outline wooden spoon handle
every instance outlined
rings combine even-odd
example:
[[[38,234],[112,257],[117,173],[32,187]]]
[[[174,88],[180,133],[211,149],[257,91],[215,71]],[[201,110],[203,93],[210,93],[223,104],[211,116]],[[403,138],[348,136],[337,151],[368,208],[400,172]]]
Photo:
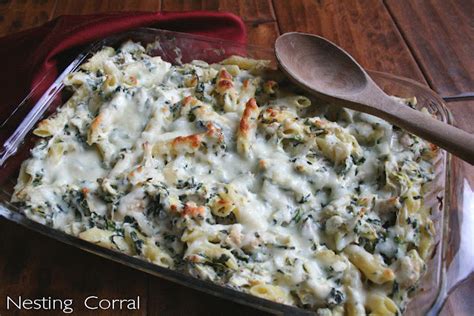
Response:
[[[407,106],[402,106],[394,100],[392,105],[385,104],[382,110],[386,119],[392,123],[442,148],[466,161],[474,166],[474,135],[466,132],[462,130],[433,118],[425,113],[412,109]]]

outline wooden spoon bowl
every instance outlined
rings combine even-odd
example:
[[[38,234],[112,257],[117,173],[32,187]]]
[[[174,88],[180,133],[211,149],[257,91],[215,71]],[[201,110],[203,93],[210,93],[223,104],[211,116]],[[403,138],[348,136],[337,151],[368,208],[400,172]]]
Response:
[[[297,32],[298,40],[298,47],[291,47],[295,54],[280,54],[280,64],[285,65],[289,68],[298,70],[298,79],[307,86],[319,91],[326,91],[330,90],[339,94],[354,94],[363,90],[367,84],[366,78],[363,72],[358,68],[353,66],[354,62],[349,55],[342,53],[341,50],[319,37],[314,37],[302,36]],[[331,61],[336,59],[337,62]],[[291,41],[290,44],[295,42]]]

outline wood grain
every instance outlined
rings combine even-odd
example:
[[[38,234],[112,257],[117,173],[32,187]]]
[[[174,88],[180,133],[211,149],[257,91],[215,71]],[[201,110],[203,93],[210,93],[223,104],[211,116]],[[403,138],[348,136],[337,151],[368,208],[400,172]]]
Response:
[[[271,49],[275,41],[278,36],[278,27],[276,22],[260,23],[248,22],[246,23],[248,35],[248,43],[250,44],[262,46]]]
[[[0,7],[4,6],[4,7],[18,10],[23,9],[33,9],[31,10],[40,9],[44,9],[48,7],[55,6],[57,0],[50,1],[48,0],[1,0],[0,3]]]
[[[7,17],[7,13],[8,9],[0,7],[0,37],[9,33],[6,31],[7,27],[7,20],[6,22]]]
[[[410,78],[421,82],[425,82],[424,78],[402,37],[396,28],[388,12],[381,2],[377,0],[355,1],[356,0],[338,1],[323,0],[317,1],[308,0],[294,1],[289,6],[287,0],[274,0],[275,10],[281,32],[298,31],[312,33],[326,37],[348,51],[363,67],[374,70],[383,71]]]
[[[272,4],[270,0],[240,0],[242,1],[228,0],[221,1],[213,0],[162,0],[162,10],[171,11],[196,10],[213,10],[229,12],[233,13],[242,17],[247,27],[248,39],[249,44],[259,45],[271,48],[279,33]]]
[[[472,0],[459,0],[455,1],[435,0],[414,1],[406,0],[387,0],[386,3],[397,24],[420,65],[430,84],[436,91],[443,95],[453,95],[474,90],[474,4]]]
[[[462,101],[450,102],[446,104],[447,107],[450,111],[454,119],[456,125],[470,133],[474,133],[474,100],[472,101]]]
[[[12,1],[10,0],[0,0],[0,9],[5,9],[9,7]]]
[[[65,14],[88,14],[118,11],[156,11],[160,10],[161,2],[160,0],[122,0],[118,1],[110,0],[99,1],[93,0],[59,0],[53,15],[57,16]]]
[[[16,32],[43,24],[52,18],[52,14],[56,5],[56,1],[49,1],[45,0],[41,1],[27,0],[22,1],[16,0],[0,2],[0,36]]]
[[[242,0],[238,1],[232,0],[224,0],[220,1],[216,0],[163,0],[162,10],[171,11],[196,10],[210,10],[231,12],[242,17],[247,22],[266,22],[275,21],[275,17],[272,5],[271,0]]]

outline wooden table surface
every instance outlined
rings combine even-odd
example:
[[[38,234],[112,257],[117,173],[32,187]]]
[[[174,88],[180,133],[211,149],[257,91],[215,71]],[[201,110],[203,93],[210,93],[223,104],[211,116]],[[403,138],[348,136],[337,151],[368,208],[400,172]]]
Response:
[[[290,31],[302,31],[322,35],[334,41],[351,53],[366,68],[408,77],[428,85],[444,97],[474,91],[474,2],[470,0],[301,0],[294,1],[280,0],[140,0],[107,1],[79,0],[0,0],[0,36],[39,25],[59,15],[131,10],[155,11],[160,10],[194,10],[199,9],[229,11],[241,16],[246,23],[250,43],[271,46],[278,35]],[[40,297],[45,296],[82,299],[90,295],[112,298],[141,296],[141,310],[134,315],[264,315],[260,311],[195,291],[100,258],[49,239],[1,219],[0,228],[0,315],[7,315],[4,302],[6,296]],[[474,315],[474,280],[472,276],[451,295],[441,315]],[[474,100],[465,99],[447,104],[458,126],[474,134]],[[464,182],[467,190],[474,187],[474,168],[454,158],[452,171],[457,181]],[[461,208],[462,191],[454,193],[450,212],[458,212]],[[86,311],[76,309],[77,314],[88,315]],[[99,315],[121,315],[115,311]]]

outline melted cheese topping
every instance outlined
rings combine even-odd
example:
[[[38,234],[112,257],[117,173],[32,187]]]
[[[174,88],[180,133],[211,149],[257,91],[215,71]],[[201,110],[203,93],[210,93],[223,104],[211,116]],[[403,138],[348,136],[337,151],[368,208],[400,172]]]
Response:
[[[146,48],[128,41],[118,50],[106,47],[65,80],[75,93],[56,114],[40,123],[34,133],[44,138],[32,149],[32,157],[23,163],[13,201],[21,204],[26,215],[38,221],[97,244],[113,249],[265,298],[314,310],[325,315],[345,313],[356,315],[368,313],[394,315],[406,306],[408,292],[412,291],[421,277],[432,240],[433,228],[422,202],[422,187],[432,176],[430,159],[433,154],[429,144],[372,116],[333,106],[324,105],[297,93],[280,75],[265,68],[265,62],[234,56],[216,65],[199,61],[177,67],[146,54]]]

